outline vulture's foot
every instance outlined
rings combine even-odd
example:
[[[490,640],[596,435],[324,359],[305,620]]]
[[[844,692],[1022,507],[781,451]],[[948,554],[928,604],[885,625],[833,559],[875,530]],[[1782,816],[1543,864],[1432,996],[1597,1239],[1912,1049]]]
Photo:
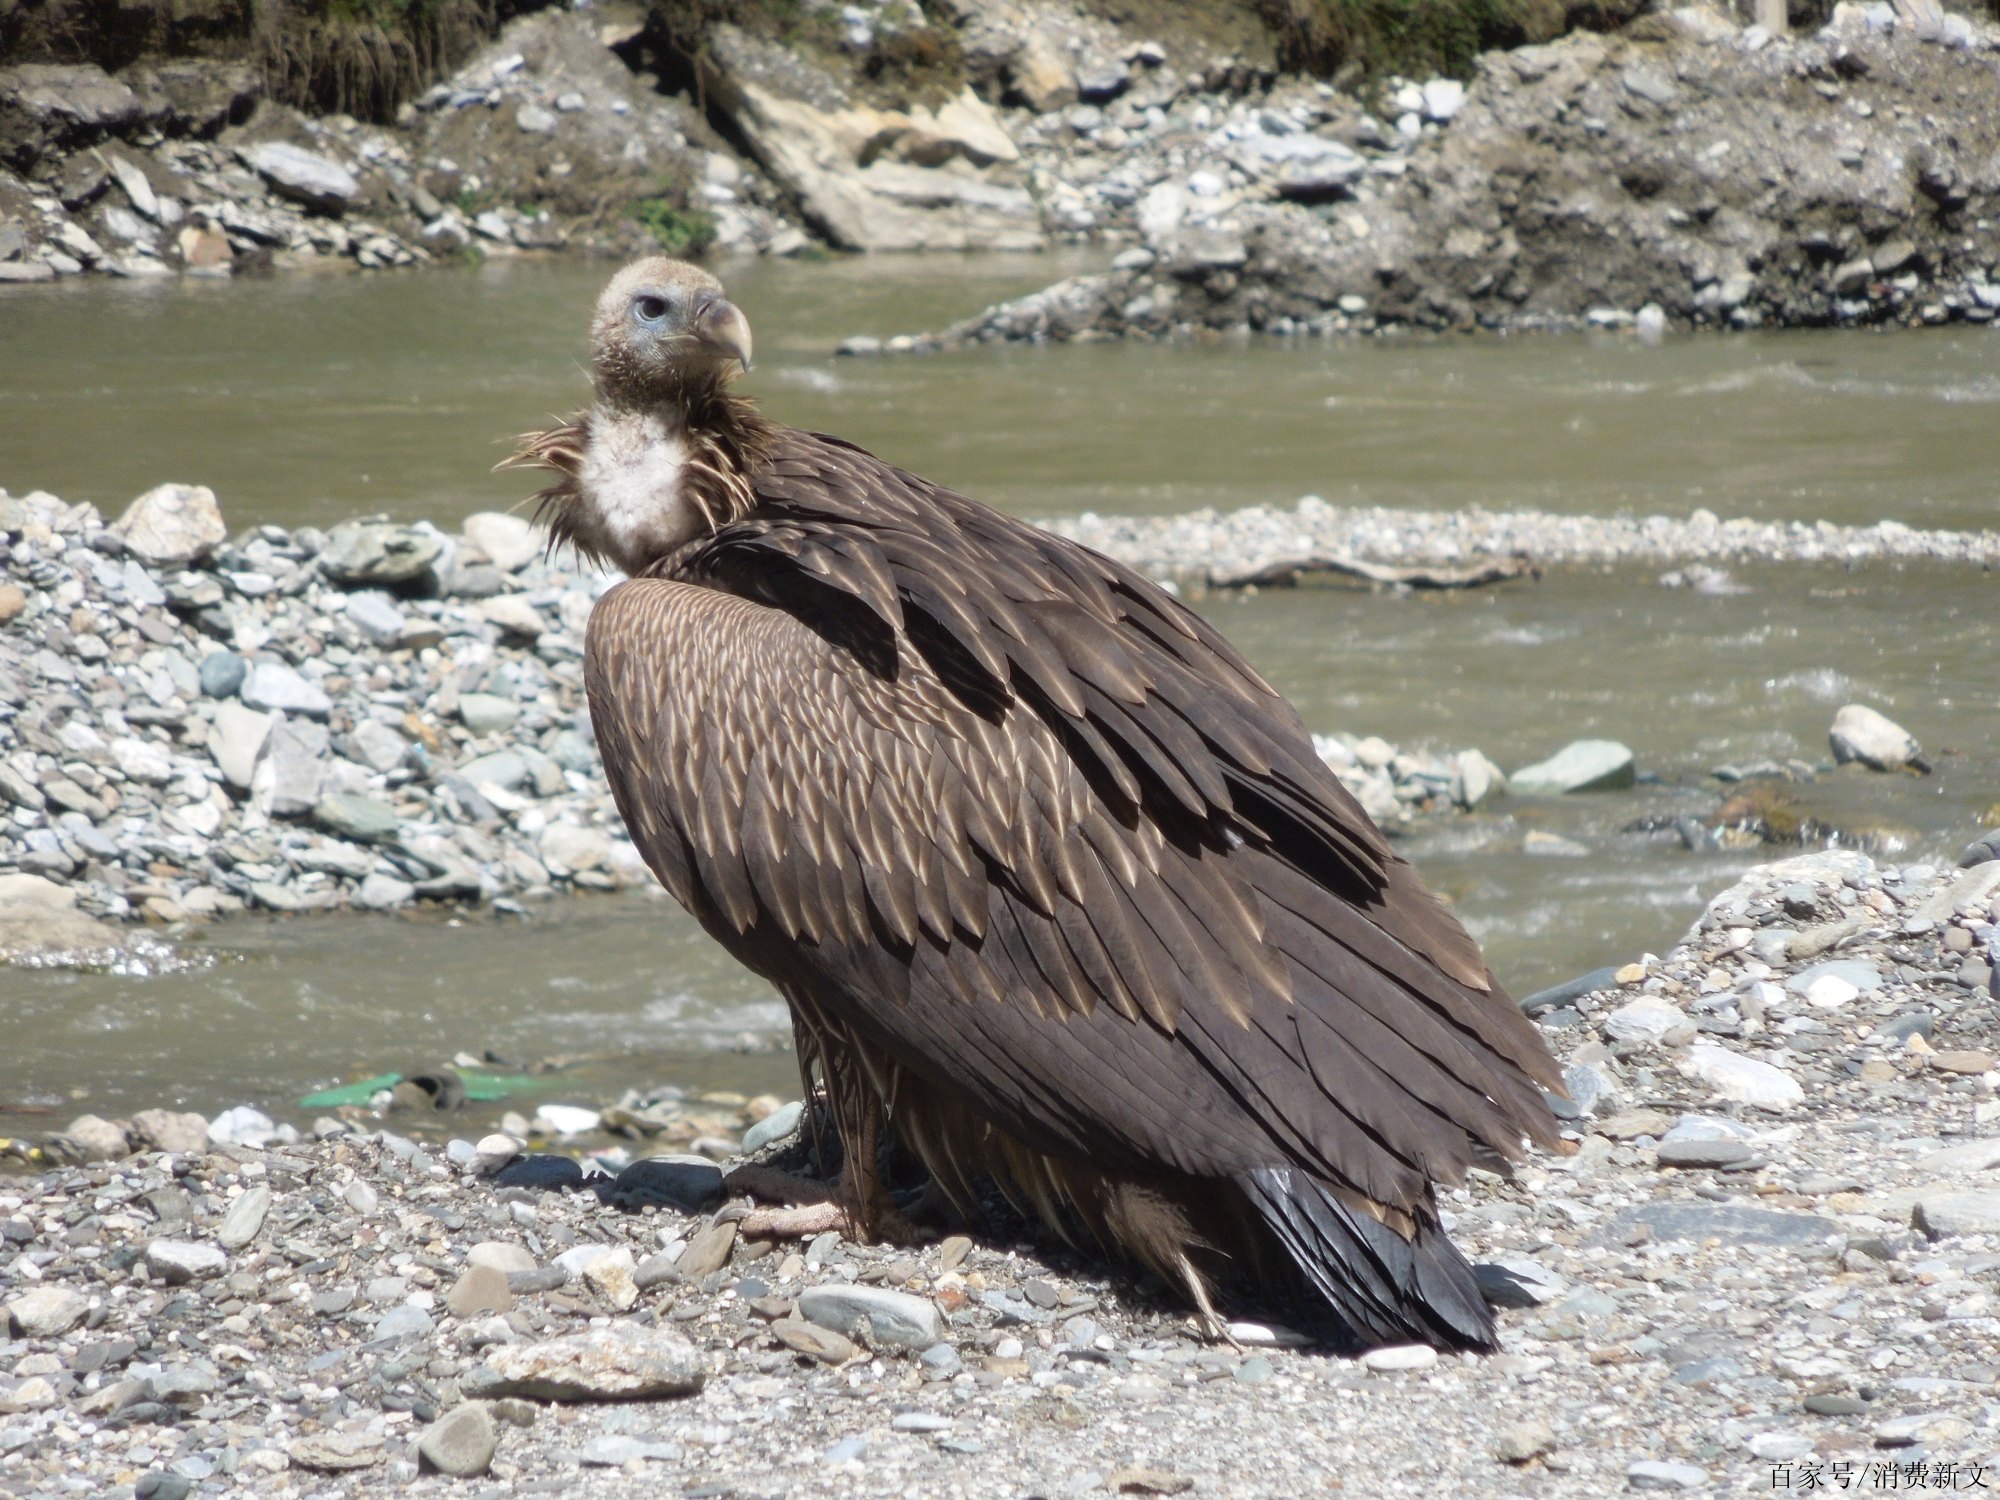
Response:
[[[856,1243],[886,1243],[909,1248],[934,1241],[938,1232],[910,1220],[871,1173],[858,1192],[847,1173],[836,1186],[757,1165],[747,1165],[730,1172],[724,1179],[725,1190],[762,1199],[777,1206],[754,1209],[739,1223],[739,1233],[747,1237],[785,1239],[810,1237],[830,1230]]]
[[[1239,1353],[1243,1353],[1243,1347],[1230,1331],[1229,1324],[1211,1309],[1190,1316],[1187,1321],[1196,1337],[1204,1342],[1226,1346]]]
[[[806,1239],[830,1230],[845,1239],[856,1240],[860,1238],[848,1210],[835,1201],[754,1209],[738,1223],[740,1236],[752,1239]]]
[[[724,1176],[723,1185],[726,1192],[755,1198],[771,1204],[821,1206],[831,1204],[837,1196],[835,1187],[817,1179],[783,1172],[761,1164],[746,1164],[735,1168]]]

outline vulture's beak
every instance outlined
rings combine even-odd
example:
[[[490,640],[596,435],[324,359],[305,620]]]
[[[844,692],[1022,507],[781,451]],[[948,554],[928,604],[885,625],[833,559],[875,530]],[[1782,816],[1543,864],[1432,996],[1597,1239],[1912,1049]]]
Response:
[[[701,344],[721,355],[736,359],[746,372],[750,369],[752,357],[752,336],[748,322],[741,310],[725,297],[710,293],[699,298],[694,309],[693,332]]]

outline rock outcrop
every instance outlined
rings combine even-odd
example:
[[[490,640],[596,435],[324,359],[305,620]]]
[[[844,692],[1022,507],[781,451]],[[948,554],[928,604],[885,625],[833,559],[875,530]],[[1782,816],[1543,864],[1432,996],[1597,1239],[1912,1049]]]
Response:
[[[1784,42],[1696,8],[1650,17],[1618,36],[1587,35],[1485,56],[1468,92],[1397,90],[1393,128],[1304,89],[1236,110],[1145,179],[1116,167],[1141,240],[1105,275],[1073,279],[956,325],[931,342],[1167,335],[1246,327],[1284,333],[1389,327],[1732,326],[1992,321],[2000,305],[2000,115],[1993,110],[2000,31],[1949,15],[1936,31],[1898,24],[1888,6],[1841,5],[1821,33]]]
[[[710,41],[717,72],[714,97],[765,170],[796,199],[805,218],[837,247],[859,250],[1033,250],[1046,244],[1038,207],[1022,183],[1019,151],[988,105],[967,88],[934,107],[879,108],[861,99],[830,71],[804,55],[724,25]]]

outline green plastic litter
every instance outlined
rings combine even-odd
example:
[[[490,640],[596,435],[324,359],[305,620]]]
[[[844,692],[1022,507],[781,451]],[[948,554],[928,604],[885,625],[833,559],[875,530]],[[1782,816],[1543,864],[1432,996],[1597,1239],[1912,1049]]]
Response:
[[[375,1094],[386,1089],[391,1089],[402,1080],[404,1074],[388,1073],[357,1083],[329,1089],[303,1097],[299,1102],[302,1108],[329,1108],[347,1105],[364,1105]]]
[[[301,1108],[321,1109],[352,1105],[364,1105],[376,1094],[393,1088],[408,1076],[400,1073],[387,1073],[358,1082],[321,1091],[303,1097],[299,1102]],[[459,1068],[457,1072],[464,1085],[466,1098],[471,1101],[490,1102],[536,1087],[548,1080],[531,1075],[511,1075]]]
[[[496,1100],[549,1083],[549,1078],[531,1075],[512,1075],[460,1069],[460,1076],[465,1085],[468,1099],[482,1102]]]

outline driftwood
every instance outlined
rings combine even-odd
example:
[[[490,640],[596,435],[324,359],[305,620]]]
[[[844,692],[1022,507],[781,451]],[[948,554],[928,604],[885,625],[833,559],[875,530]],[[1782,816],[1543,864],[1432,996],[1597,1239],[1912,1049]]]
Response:
[[[1277,560],[1249,570],[1229,572],[1211,570],[1208,582],[1214,588],[1236,588],[1254,586],[1291,587],[1306,573],[1329,573],[1358,578],[1372,583],[1395,585],[1416,589],[1464,589],[1502,582],[1523,576],[1539,577],[1539,569],[1525,556],[1518,555],[1461,568],[1394,565],[1370,562],[1337,554],[1314,554],[1304,557]]]

